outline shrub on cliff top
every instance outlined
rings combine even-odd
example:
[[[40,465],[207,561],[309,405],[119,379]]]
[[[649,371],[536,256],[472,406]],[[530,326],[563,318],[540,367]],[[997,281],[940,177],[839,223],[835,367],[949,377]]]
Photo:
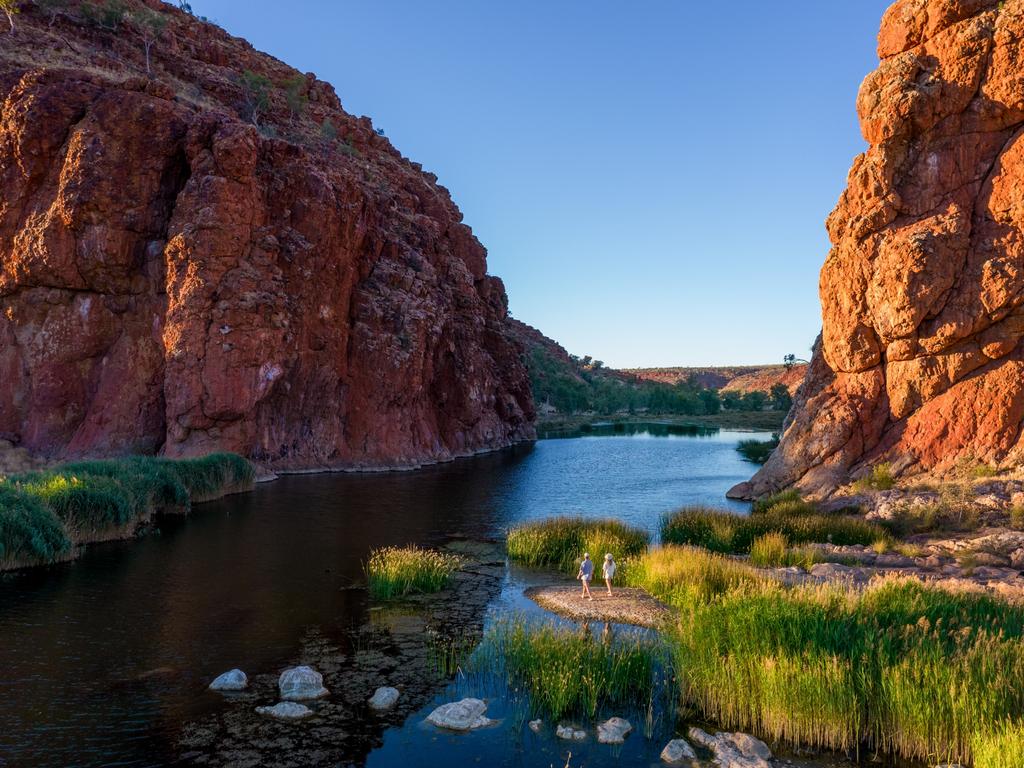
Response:
[[[0,483],[0,566],[8,566],[34,560],[51,561],[69,551],[71,544],[58,520],[39,500],[27,495],[8,485]]]
[[[507,538],[507,552],[512,559],[525,565],[536,567],[545,566],[566,570],[574,570],[585,552],[589,552],[597,564],[605,553],[612,553],[617,561],[642,554],[647,548],[649,537],[646,532],[613,519],[586,519],[579,517],[557,517],[534,522],[524,523],[509,530]]]

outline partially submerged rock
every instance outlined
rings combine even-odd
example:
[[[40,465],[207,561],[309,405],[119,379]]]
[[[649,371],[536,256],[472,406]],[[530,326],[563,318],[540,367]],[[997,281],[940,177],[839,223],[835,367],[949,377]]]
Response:
[[[209,690],[220,691],[240,691],[246,689],[248,685],[248,679],[245,673],[239,669],[233,669],[220,675],[211,682],[209,686]]]
[[[394,707],[398,700],[400,695],[398,689],[391,687],[378,687],[371,698],[368,700],[368,704],[372,709],[379,710],[386,710]]]
[[[556,736],[561,739],[565,740],[580,741],[585,740],[587,735],[585,731],[578,729],[573,726],[567,726],[559,724],[556,728]]]
[[[580,589],[576,586],[549,585],[527,589],[524,594],[543,608],[572,620],[610,622],[651,627],[657,627],[671,615],[668,607],[641,589],[631,588],[615,588],[612,598],[595,587],[593,600],[580,599]]]
[[[618,717],[613,717],[597,726],[597,735],[599,743],[608,744],[620,744],[624,743],[625,739],[633,729],[631,723],[626,719]]]
[[[697,756],[691,745],[684,739],[678,738],[672,740],[665,746],[660,755],[661,760],[666,763],[673,766],[686,766],[697,760]]]
[[[314,699],[328,695],[329,691],[324,687],[322,675],[308,666],[298,666],[284,671],[280,676],[278,683],[282,700],[299,701]]]
[[[538,733],[542,730],[543,721],[540,719],[536,719],[528,722],[528,726],[533,733]]]
[[[427,718],[427,722],[444,729],[460,731],[468,731],[488,726],[493,722],[485,716],[487,705],[482,700],[474,698],[466,698],[457,702],[447,703],[436,708]]]
[[[261,706],[256,708],[256,712],[279,720],[292,721],[304,719],[313,715],[313,711],[304,705],[288,701],[284,701],[272,706]]]
[[[691,727],[688,733],[691,740],[711,751],[714,756],[714,762],[722,768],[770,768],[771,752],[765,743],[748,734],[721,732],[710,734],[696,727]]]

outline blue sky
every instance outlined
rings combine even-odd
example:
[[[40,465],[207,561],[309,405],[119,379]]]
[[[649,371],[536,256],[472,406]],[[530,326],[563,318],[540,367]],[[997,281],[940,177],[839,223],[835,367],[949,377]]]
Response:
[[[570,350],[619,366],[775,363],[790,351],[804,358],[821,325],[816,276],[829,248],[823,222],[841,193],[852,158],[865,147],[856,122],[855,95],[864,76],[876,66],[875,37],[887,0],[816,0],[697,2],[690,0],[444,0],[298,1],[285,4],[268,0],[193,0],[194,9],[262,49],[333,84],[347,112],[371,117],[401,152],[438,175],[489,252],[489,270],[505,279],[513,315],[539,328]]]

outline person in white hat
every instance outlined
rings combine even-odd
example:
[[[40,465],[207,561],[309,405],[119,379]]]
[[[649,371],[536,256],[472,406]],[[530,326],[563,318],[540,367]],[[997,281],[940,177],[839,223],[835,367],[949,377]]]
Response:
[[[616,564],[611,553],[606,553],[603,564],[603,577],[607,586],[608,596],[612,597],[612,590],[611,586],[614,576],[616,568]]]
[[[577,577],[582,583],[582,591],[581,598],[593,600],[592,596],[590,592],[589,585],[593,575],[594,567],[593,563],[588,553],[584,553],[583,559],[581,563]]]

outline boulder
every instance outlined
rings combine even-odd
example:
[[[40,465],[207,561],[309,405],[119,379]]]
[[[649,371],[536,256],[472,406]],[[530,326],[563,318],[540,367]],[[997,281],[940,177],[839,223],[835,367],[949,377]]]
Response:
[[[240,691],[246,689],[248,685],[248,680],[246,675],[241,669],[233,669],[220,675],[211,682],[209,686],[209,690],[220,691]]]
[[[299,701],[314,699],[328,695],[329,691],[324,687],[322,675],[308,666],[300,666],[288,669],[281,673],[278,683],[282,700]]]
[[[543,721],[540,719],[536,719],[528,722],[528,726],[533,733],[538,733],[542,730]]]
[[[715,763],[722,768],[770,768],[771,752],[765,743],[748,734],[721,732],[710,734],[696,727],[691,727],[688,733],[690,740],[708,749],[713,753]]]
[[[597,726],[597,735],[599,743],[608,744],[620,744],[624,743],[626,737],[632,730],[632,725],[628,720],[618,717],[613,717]]]
[[[567,726],[559,724],[556,728],[556,736],[561,739],[565,740],[580,741],[586,739],[586,732],[571,726]]]
[[[486,702],[475,698],[466,698],[459,701],[445,704],[438,707],[427,717],[427,722],[444,729],[460,731],[466,731],[473,730],[490,725],[493,722],[484,715],[487,708]]]
[[[284,701],[271,706],[261,706],[256,708],[257,713],[275,718],[280,720],[291,721],[300,720],[309,717],[313,715],[313,711],[304,705],[288,701]]]
[[[399,698],[400,694],[398,690],[392,687],[378,687],[371,698],[368,700],[368,704],[372,709],[379,710],[385,710],[390,709],[395,706]]]
[[[660,757],[663,762],[673,766],[686,766],[697,760],[697,756],[691,745],[685,739],[679,738],[671,741],[665,746],[661,753]]]

